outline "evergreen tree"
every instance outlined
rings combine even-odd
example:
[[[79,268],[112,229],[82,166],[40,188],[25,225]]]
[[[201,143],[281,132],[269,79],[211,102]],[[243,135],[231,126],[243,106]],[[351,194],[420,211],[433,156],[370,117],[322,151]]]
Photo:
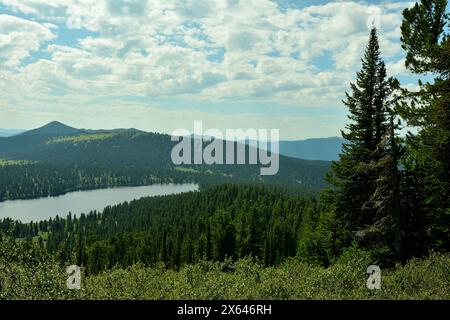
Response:
[[[76,263],[78,266],[85,265],[86,265],[86,245],[85,238],[82,232],[80,231],[78,235],[77,241],[76,252]]]
[[[393,78],[387,78],[385,66],[381,58],[377,32],[375,28],[371,30],[369,42],[362,63],[362,70],[357,73],[356,83],[351,83],[351,94],[347,93],[344,103],[349,109],[351,123],[346,127],[347,131],[342,133],[343,138],[346,139],[339,161],[334,162],[330,173],[326,178],[335,188],[328,191],[327,197],[334,208],[337,228],[335,237],[338,244],[338,251],[349,244],[355,239],[355,235],[367,235],[362,231],[368,229],[374,222],[378,211],[369,203],[377,187],[377,173],[373,165],[381,159],[382,155],[379,151],[379,146],[388,127],[388,114],[392,92],[398,84]]]
[[[389,123],[383,136],[376,150],[379,160],[368,165],[371,170],[376,173],[376,187],[367,204],[375,210],[375,213],[372,224],[357,233],[360,239],[363,238],[373,247],[393,253],[390,258],[402,261],[406,258],[404,246],[405,245],[407,221],[406,216],[407,212],[401,207],[401,193],[400,189],[401,181],[401,174],[399,170],[400,158],[401,154],[400,145],[395,130],[399,127],[394,121],[394,113],[389,114]]]
[[[235,228],[231,219],[230,215],[226,212],[222,210],[218,210],[215,214],[213,224],[214,222],[213,232],[213,241],[214,245],[213,250],[213,255],[215,259],[219,261],[223,261],[227,257],[234,257],[235,251],[236,241],[235,232]]]
[[[313,210],[310,208],[308,208],[303,215],[299,230],[298,240],[297,247],[297,255],[303,260],[311,263],[314,258],[313,256],[314,252],[314,247],[313,238],[314,234],[313,215]]]
[[[413,180],[418,181],[417,186],[425,197],[413,199],[417,208],[425,208],[427,225],[420,227],[428,229],[429,238],[426,242],[432,249],[447,250],[450,246],[450,101],[450,56],[449,15],[446,11],[447,0],[422,0],[413,7],[405,10],[403,14],[404,18],[401,28],[402,34],[402,47],[407,52],[406,65],[408,69],[417,74],[433,74],[435,78],[433,83],[420,83],[420,91],[415,93],[408,93],[409,101],[403,105],[402,114],[408,121],[410,125],[417,126],[420,130],[417,136],[410,135],[408,141],[411,154],[410,176],[414,176]]]

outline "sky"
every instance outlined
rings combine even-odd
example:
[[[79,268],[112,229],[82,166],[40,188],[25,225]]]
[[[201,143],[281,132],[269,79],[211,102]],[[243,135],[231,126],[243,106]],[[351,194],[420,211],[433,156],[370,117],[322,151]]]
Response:
[[[400,28],[403,10],[415,2],[395,1],[196,0],[0,0],[0,128],[31,129],[55,120],[80,128],[136,128],[147,131],[169,133],[182,127],[192,131],[194,120],[203,121],[203,128],[232,129],[280,129],[280,137],[285,140],[338,136],[347,122],[347,111],[342,101],[361,64],[360,60],[366,46],[371,26],[376,25],[379,29],[381,51],[390,75],[398,78],[404,87],[415,88],[418,81],[404,67],[405,54],[400,45]]]

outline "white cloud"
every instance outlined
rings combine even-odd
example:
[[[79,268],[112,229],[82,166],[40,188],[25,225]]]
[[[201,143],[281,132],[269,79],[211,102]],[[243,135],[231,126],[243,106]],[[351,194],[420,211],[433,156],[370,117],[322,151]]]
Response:
[[[43,44],[54,39],[56,36],[52,30],[55,26],[47,23],[43,24],[32,21],[26,20],[13,16],[4,14],[0,14],[0,64],[9,67],[18,66],[23,59],[30,56],[31,52],[39,50]]]
[[[64,8],[68,6],[73,0],[54,0],[50,1],[34,0],[2,0],[1,3],[6,6],[10,7],[17,11],[27,14],[38,15],[54,19],[64,14],[65,12]]]
[[[408,72],[405,65],[405,58],[400,59],[400,60],[393,62],[387,64],[386,67],[388,74],[392,76],[399,76],[407,74]]]
[[[9,86],[8,101],[53,101],[53,97],[68,96],[72,98],[95,99],[98,95],[166,97],[195,100],[261,101],[299,106],[337,106],[360,65],[360,59],[368,39],[369,32],[367,25],[370,5],[360,2],[342,1],[296,9],[280,10],[275,1],[261,0],[57,0],[46,2],[39,0],[0,0],[9,9],[30,16],[28,20],[7,15],[0,15],[0,62],[15,70],[0,73],[0,86]],[[380,39],[382,53],[388,63],[388,70],[394,75],[403,74],[399,41],[400,34],[401,12],[409,3],[380,4],[381,22]],[[98,34],[72,40],[73,44],[51,44],[59,32],[60,28],[92,31]],[[50,59],[36,61],[24,67],[20,62],[37,50],[50,54]],[[320,59],[327,59],[327,64],[323,66]]]

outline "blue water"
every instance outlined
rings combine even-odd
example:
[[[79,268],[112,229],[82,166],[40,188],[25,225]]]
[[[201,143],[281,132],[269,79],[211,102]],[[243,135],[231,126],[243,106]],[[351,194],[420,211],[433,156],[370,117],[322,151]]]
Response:
[[[198,186],[194,184],[159,184],[158,185],[131,187],[123,187],[73,192],[63,195],[55,197],[49,197],[25,200],[13,200],[0,202],[0,220],[7,217],[25,222],[45,220],[59,216],[64,217],[70,212],[74,215],[78,216],[82,213],[88,213],[93,210],[102,211],[105,207],[144,197],[174,194],[198,190]]]

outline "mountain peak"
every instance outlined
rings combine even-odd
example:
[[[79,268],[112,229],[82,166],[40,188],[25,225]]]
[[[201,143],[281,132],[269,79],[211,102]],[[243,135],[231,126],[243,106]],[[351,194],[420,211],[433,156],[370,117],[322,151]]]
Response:
[[[66,126],[66,125],[58,121],[53,121],[49,123],[44,126],[44,127],[49,126]]]
[[[53,121],[41,127],[31,130],[24,132],[23,135],[31,135],[44,134],[48,135],[57,134],[75,134],[80,132],[80,130],[66,125],[60,122],[56,121]]]

